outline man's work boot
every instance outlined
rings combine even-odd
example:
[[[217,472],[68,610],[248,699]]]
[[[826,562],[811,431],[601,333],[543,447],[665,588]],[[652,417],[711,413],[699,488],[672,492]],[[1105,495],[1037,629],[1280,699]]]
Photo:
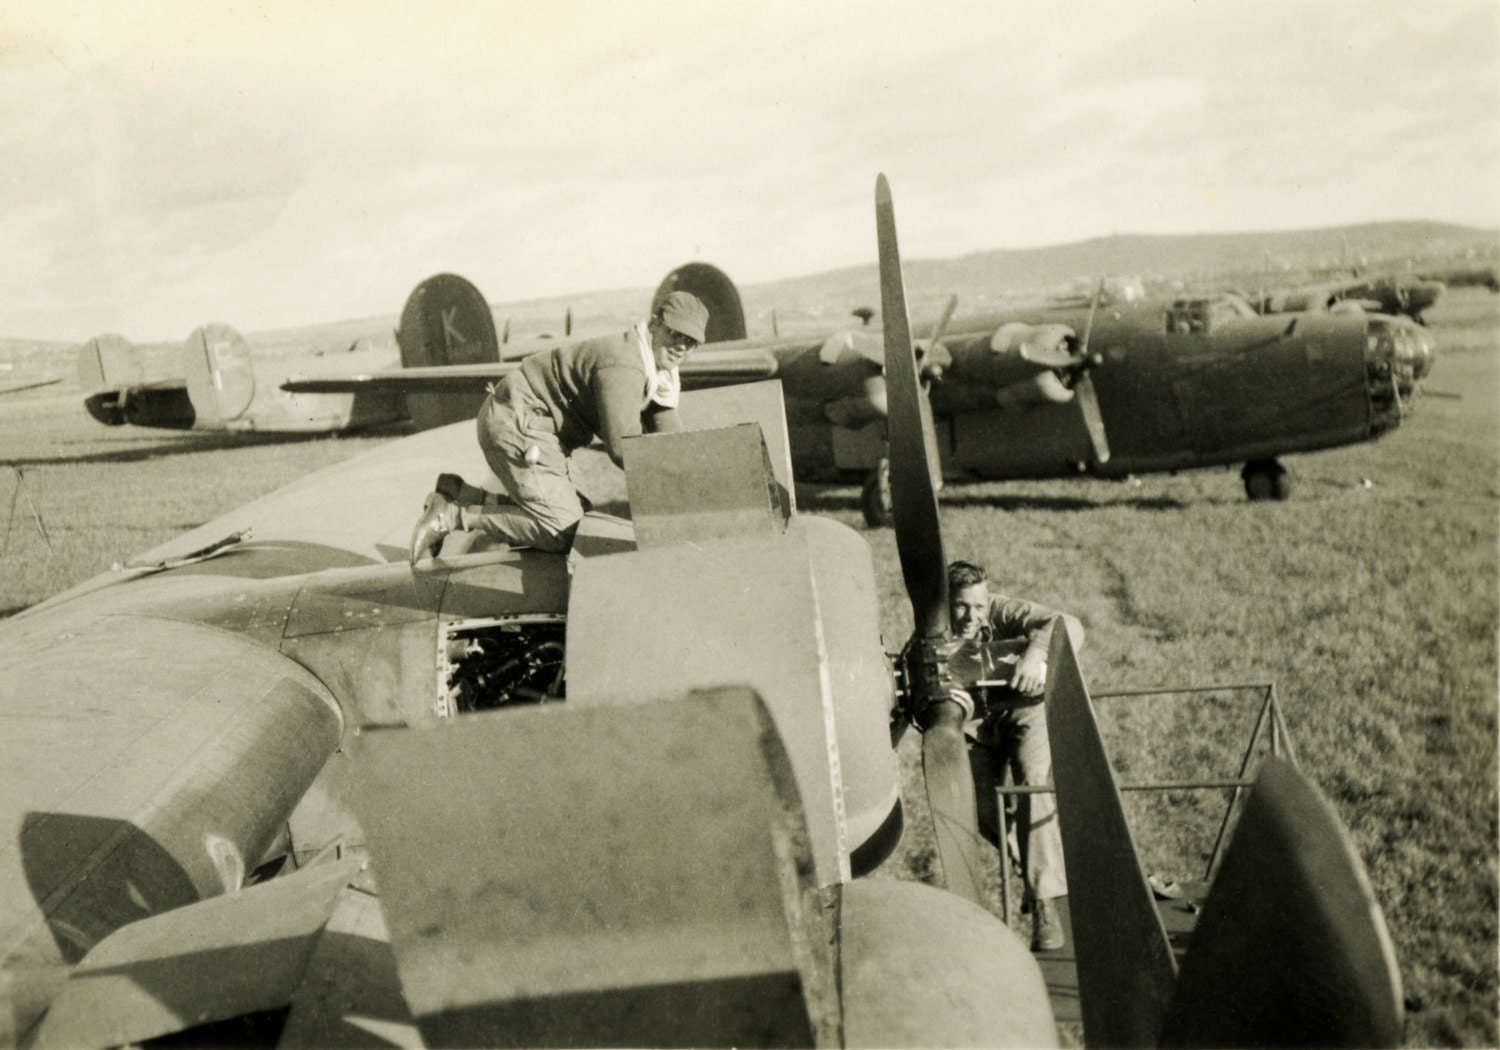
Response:
[[[494,501],[496,496],[485,489],[468,483],[459,475],[447,472],[439,474],[434,490],[450,501],[463,506],[476,505]]]
[[[451,501],[441,493],[434,491],[426,499],[421,517],[414,528],[410,551],[410,559],[413,566],[424,557],[435,557],[441,547],[443,538],[459,526],[459,505]]]
[[[1032,922],[1033,926],[1031,951],[1050,951],[1062,948],[1065,943],[1065,935],[1055,899],[1041,899],[1034,902],[1032,910]]]

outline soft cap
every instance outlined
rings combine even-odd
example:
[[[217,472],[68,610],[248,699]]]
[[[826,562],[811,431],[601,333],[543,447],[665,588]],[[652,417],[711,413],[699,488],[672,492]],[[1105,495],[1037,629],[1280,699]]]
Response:
[[[658,311],[662,322],[674,331],[701,343],[705,342],[705,331],[709,316],[707,308],[697,297],[687,292],[679,290],[670,293],[663,299]]]

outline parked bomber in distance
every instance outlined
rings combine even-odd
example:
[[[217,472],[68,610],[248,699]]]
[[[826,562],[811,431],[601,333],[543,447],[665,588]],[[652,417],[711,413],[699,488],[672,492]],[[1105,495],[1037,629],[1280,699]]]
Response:
[[[1287,499],[1291,482],[1277,457],[1373,440],[1402,424],[1419,380],[1431,366],[1431,337],[1408,318],[1353,310],[1260,316],[1238,295],[1216,294],[1158,299],[1074,298],[970,316],[946,315],[918,332],[924,377],[944,478],[1002,480],[1093,476],[1116,477],[1238,464],[1249,499]],[[679,368],[686,389],[779,377],[785,393],[794,460],[802,477],[850,470],[865,474],[863,508],[870,524],[888,524],[887,396],[877,330],[862,326],[815,338],[733,338],[745,328],[739,293],[725,273],[703,262],[675,270],[657,290],[657,299],[673,288],[689,289],[708,305],[712,323],[726,326]],[[474,391],[515,364],[493,361],[287,383],[285,389],[301,392],[380,391],[421,398],[426,413],[452,420],[472,410]],[[429,345],[420,358],[439,363],[441,326],[428,323]],[[465,308],[456,299],[446,307],[461,317],[486,310],[476,291]],[[466,388],[470,401],[454,404],[442,400]]]
[[[473,286],[460,277],[443,273],[420,283],[409,296],[394,333],[360,328],[358,321],[327,326],[341,333],[337,354],[324,349],[286,352],[297,336],[281,336],[278,354],[261,354],[231,325],[215,323],[198,327],[162,363],[160,349],[146,350],[111,332],[88,340],[76,353],[77,383],[87,394],[84,407],[95,420],[106,425],[252,434],[303,434],[338,432],[409,420],[424,429],[474,413],[483,397],[482,384],[473,383],[434,395],[396,391],[355,383],[343,389],[313,393],[289,391],[282,386],[308,368],[335,377],[361,375],[396,364],[411,369],[515,360],[556,343],[548,332],[511,341],[508,318],[497,341],[495,317]],[[562,337],[572,335],[571,308],[563,316]],[[726,332],[721,325],[710,330],[724,337],[742,336],[744,331]]]
[[[1278,457],[1372,440],[1400,426],[1432,361],[1432,338],[1409,318],[1368,312],[1350,301],[1337,309],[1259,315],[1240,297],[1225,293],[1156,298],[1112,297],[1106,293],[970,315],[950,312],[917,332],[942,473],[947,481],[1127,476],[1238,464],[1249,500],[1286,499],[1292,484]],[[219,325],[201,328],[183,344],[183,380],[149,384],[128,378],[132,356],[117,336],[92,340],[80,354],[80,374],[92,415],[109,423],[263,432],[335,430],[403,419],[425,428],[474,416],[488,385],[546,342],[497,342],[493,313],[472,283],[445,273],[420,283],[404,307],[396,336],[401,367],[371,371],[372,354],[339,360],[341,373],[288,378],[286,362],[255,362],[237,332]],[[864,325],[813,337],[747,337],[743,304],[735,284],[715,266],[695,261],[673,271],[659,284],[648,309],[674,288],[693,292],[710,308],[708,343],[679,367],[686,390],[779,378],[785,393],[794,461],[803,478],[850,472],[865,476],[862,505],[870,524],[889,523],[886,393],[878,330]],[[327,356],[296,366],[329,368]]]
[[[1047,1046],[1057,1039],[1040,972],[1026,945],[975,901],[976,814],[951,750],[956,729],[942,667],[946,626],[944,555],[888,189],[882,177],[876,193],[886,332],[898,548],[919,631],[898,682],[880,640],[877,590],[869,547],[844,525],[798,514],[775,384],[687,395],[682,411],[702,429],[626,440],[632,522],[590,512],[570,554],[464,547],[461,533],[419,569],[406,560],[411,511],[440,470],[485,477],[471,428],[462,423],[417,434],[312,475],[0,624],[0,1025],[0,1040],[35,1047],[130,1046],[178,1031],[193,1045],[224,1035],[197,1026],[248,1017],[228,1034],[238,1045]],[[1062,818],[1087,842],[1089,883],[1070,887],[1086,1037],[1092,1045],[1395,1045],[1401,1036],[1401,986],[1380,913],[1347,835],[1309,781],[1283,762],[1264,767],[1180,965],[1164,938],[1065,632],[1057,633],[1047,697]],[[938,886],[859,876],[893,848],[902,810],[890,719],[925,699],[926,792],[943,828]]]
[[[1354,303],[1369,311],[1409,317],[1420,324],[1426,324],[1422,313],[1437,302],[1447,288],[1443,281],[1411,274],[1393,274],[1381,276],[1355,276],[1310,283],[1280,290],[1258,294],[1252,301],[1253,308],[1262,313],[1280,313],[1338,309]]]

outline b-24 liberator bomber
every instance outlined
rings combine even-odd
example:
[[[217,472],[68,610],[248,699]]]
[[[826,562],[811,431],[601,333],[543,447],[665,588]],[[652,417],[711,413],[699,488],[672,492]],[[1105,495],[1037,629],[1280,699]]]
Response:
[[[1112,299],[1103,295],[962,315],[952,299],[940,318],[916,330],[924,395],[929,399],[940,472],[945,479],[1010,480],[1090,476],[1118,477],[1238,464],[1248,499],[1288,499],[1292,482],[1278,457],[1373,440],[1401,426],[1432,360],[1432,338],[1409,318],[1358,310],[1259,315],[1238,295],[1218,294],[1157,299]],[[690,291],[710,310],[709,342],[679,366],[685,390],[775,378],[782,381],[795,466],[804,480],[849,471],[865,477],[863,507],[869,524],[889,524],[888,397],[879,330],[862,326],[815,337],[746,337],[740,294],[728,276],[708,263],[690,263],[670,273],[655,292],[653,304],[674,288]],[[424,419],[449,421],[471,414],[483,386],[517,365],[486,348],[448,347],[443,326],[431,322],[402,344],[405,368],[370,374],[303,378],[282,385],[298,395],[401,395],[420,405]],[[439,275],[444,284],[443,314],[462,332],[483,324],[489,313],[480,294],[454,275]]]
[[[414,569],[406,551],[412,512],[439,471],[486,476],[467,424],[425,431],[308,477],[0,623],[0,980],[8,1040],[34,1046],[130,1046],[177,1031],[200,1043],[225,1034],[270,1045],[1047,1046],[1057,1039],[1041,974],[1027,947],[979,902],[980,837],[946,670],[946,581],[929,434],[905,308],[889,188],[877,187],[897,540],[918,632],[897,657],[884,651],[870,549],[844,525],[796,514],[783,417],[774,386],[750,386],[687,399],[688,432],[628,439],[625,457],[631,521],[591,512],[568,555],[450,545]],[[1264,768],[1185,957],[1167,951],[1065,631],[1057,633],[1047,700],[1070,873],[1079,976],[1092,1045],[1393,1045],[1400,1035],[1401,994],[1382,920],[1346,834],[1308,780],[1282,763]],[[936,885],[864,876],[894,848],[904,819],[891,726],[899,713],[921,726],[926,804],[938,834]]]

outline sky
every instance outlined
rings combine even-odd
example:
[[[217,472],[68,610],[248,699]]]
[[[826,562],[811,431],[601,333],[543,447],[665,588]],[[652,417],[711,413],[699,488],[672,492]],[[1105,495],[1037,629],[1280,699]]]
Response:
[[[1500,228],[1500,0],[1045,0],[945,0],[941,3],[673,0],[234,2],[7,0],[0,6],[0,336],[80,341],[109,330],[137,341],[177,340],[211,319],[251,331],[398,312],[411,287],[433,272],[460,272],[494,302],[652,286],[675,265],[702,258],[746,284],[874,262],[873,189],[877,172],[891,179],[904,254],[935,259],[981,250],[1066,243],[1114,233],[1180,233],[1305,228],[1408,218]]]

